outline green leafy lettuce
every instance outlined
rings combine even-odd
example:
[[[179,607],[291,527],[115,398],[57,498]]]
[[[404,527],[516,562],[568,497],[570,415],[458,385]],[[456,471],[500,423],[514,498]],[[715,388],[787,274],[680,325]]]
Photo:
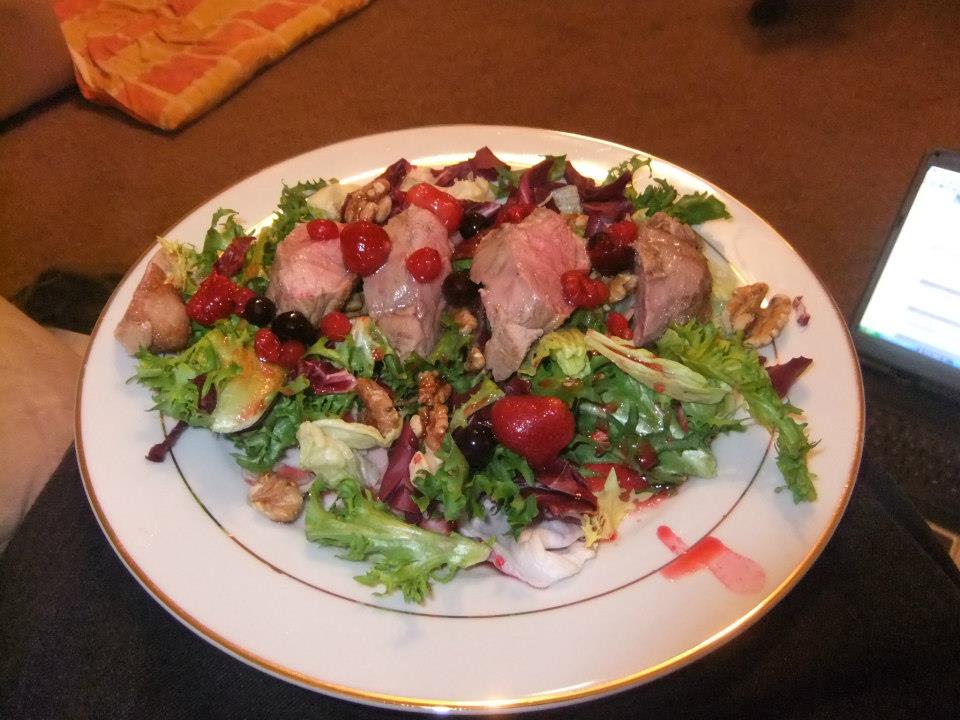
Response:
[[[692,321],[684,325],[670,328],[658,341],[658,352],[687,365],[703,375],[726,384],[738,391],[754,420],[771,432],[776,432],[777,464],[796,503],[816,500],[817,495],[807,463],[807,456],[814,445],[806,435],[806,424],[793,419],[802,411],[779,398],[756,351],[743,342],[742,336],[726,337],[712,324],[703,324]]]
[[[422,603],[430,593],[432,581],[447,582],[460,570],[483,562],[489,557],[490,547],[455,533],[441,535],[404,522],[362,488],[356,479],[348,478],[340,481],[336,487],[337,500],[329,510],[325,510],[320,496],[329,488],[319,479],[312,487],[306,504],[305,517],[306,536],[311,542],[344,548],[343,559],[355,561],[371,560],[373,564],[369,571],[355,579],[368,586],[383,586],[383,595],[400,591],[406,601]]]

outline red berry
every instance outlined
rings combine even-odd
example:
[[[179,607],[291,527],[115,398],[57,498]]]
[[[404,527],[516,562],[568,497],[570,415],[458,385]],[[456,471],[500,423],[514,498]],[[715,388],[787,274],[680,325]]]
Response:
[[[364,221],[358,221],[344,226],[340,233],[341,253],[347,269],[363,277],[369,276],[378,270],[386,261],[390,254],[391,244],[389,236],[383,228],[375,224]]]
[[[198,323],[207,327],[211,326],[218,320],[226,318],[236,310],[236,298],[239,288],[227,277],[214,270],[199,286],[186,305],[188,317]]]
[[[257,296],[255,292],[247,288],[238,286],[234,294],[234,304],[235,308],[234,312],[239,315],[243,315],[246,304],[251,300]]]
[[[346,315],[340,312],[330,312],[321,319],[320,326],[321,334],[328,339],[337,342],[343,341],[351,331],[351,321]]]
[[[519,201],[515,202],[509,202],[501,208],[496,217],[496,224],[509,223],[519,223],[532,213],[534,206],[529,203]]]
[[[449,194],[438,188],[427,183],[419,183],[406,191],[403,203],[404,207],[414,205],[428,210],[437,216],[449,233],[456,231],[459,227],[463,214],[463,209],[458,200]]]
[[[645,469],[649,469],[655,466],[658,461],[658,456],[656,451],[649,441],[642,441],[637,450],[637,461],[641,468]]]
[[[609,291],[605,283],[598,279],[592,279],[588,278],[586,282],[586,294],[582,302],[583,307],[591,309],[598,307],[606,302],[609,296]]]
[[[262,361],[276,363],[280,359],[281,345],[279,338],[269,329],[265,328],[261,328],[255,335],[254,340],[254,348],[257,355]]]
[[[295,340],[287,340],[282,343],[279,349],[277,363],[284,367],[291,369],[296,367],[299,360],[304,356],[306,349],[302,342]]]
[[[335,239],[340,236],[340,231],[336,223],[332,221],[324,219],[316,219],[308,222],[306,228],[307,234],[312,240],[319,241],[325,241]]]
[[[255,238],[248,236],[235,237],[226,249],[220,256],[213,265],[213,269],[219,273],[227,277],[232,276],[239,272],[242,267],[246,253]]]
[[[610,312],[607,317],[607,334],[611,336],[629,340],[633,339],[629,323],[625,316],[616,312]]]
[[[602,275],[609,276],[629,270],[633,267],[635,256],[635,250],[632,240],[624,240],[630,233],[617,231],[613,234],[609,231],[621,223],[615,223],[605,231],[601,231],[591,240],[588,252],[592,267]],[[627,221],[634,229],[633,233],[634,239],[636,234],[636,226]]]
[[[442,259],[439,252],[435,249],[430,247],[422,247],[409,255],[405,262],[406,267],[415,280],[422,283],[430,282],[438,277],[442,270]]]
[[[590,278],[586,273],[575,270],[564,272],[560,279],[562,292],[565,300],[576,307],[595,308],[605,303],[610,295],[606,286],[601,280]]]
[[[491,415],[494,434],[500,443],[524,457],[535,468],[546,467],[572,440],[575,433],[575,423],[573,413],[560,399],[551,396],[511,395],[499,400],[493,405]]]
[[[614,238],[621,245],[631,244],[637,239],[638,231],[637,225],[630,220],[625,220],[611,224],[606,229],[607,234]]]

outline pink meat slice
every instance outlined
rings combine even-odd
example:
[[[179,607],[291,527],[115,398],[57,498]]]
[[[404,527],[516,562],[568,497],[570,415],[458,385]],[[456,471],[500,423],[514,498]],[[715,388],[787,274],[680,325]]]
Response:
[[[451,246],[446,228],[432,212],[412,205],[389,220],[385,227],[391,241],[390,255],[382,267],[364,279],[364,296],[367,310],[400,356],[405,357],[413,351],[424,357],[432,351],[438,338],[441,315],[445,305],[441,291],[442,282],[451,271]],[[440,254],[442,266],[440,276],[428,282],[417,282],[404,265],[408,256],[420,248],[433,248]]]
[[[573,307],[563,297],[560,280],[561,274],[572,270],[587,271],[590,266],[584,240],[571,231],[561,215],[539,207],[519,224],[504,224],[487,234],[476,249],[471,270],[471,279],[483,285],[481,297],[491,329],[491,336],[484,349],[487,366],[497,381],[502,381],[518,369],[532,343],[544,334],[557,328],[571,314]]]
[[[190,324],[185,305],[178,290],[166,280],[170,266],[170,260],[165,250],[160,250],[151,259],[124,315],[115,330],[115,336],[129,353],[134,354],[142,347],[158,352],[176,351],[186,347],[190,333]]]
[[[637,279],[633,325],[635,345],[641,346],[659,337],[671,323],[684,323],[695,317],[701,318],[708,309],[712,286],[712,280],[706,259],[701,251],[699,238],[690,227],[663,213],[657,213],[647,221],[639,224],[635,268]]]
[[[311,239],[304,223],[298,225],[278,244],[266,294],[276,305],[278,312],[300,311],[316,325],[326,313],[340,309],[348,298],[357,277],[344,266],[339,240],[317,241]]]

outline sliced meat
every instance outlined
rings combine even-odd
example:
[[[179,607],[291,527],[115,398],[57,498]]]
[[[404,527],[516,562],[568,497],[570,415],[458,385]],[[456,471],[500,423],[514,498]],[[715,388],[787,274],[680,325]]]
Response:
[[[405,357],[413,351],[425,357],[433,350],[437,340],[441,316],[444,305],[441,290],[442,283],[451,270],[451,245],[445,227],[432,212],[412,205],[394,217],[386,224],[385,229],[391,240],[390,254],[385,264],[374,273],[364,279],[364,296],[367,310],[400,356]],[[427,247],[437,250],[441,257],[442,269],[438,278],[425,283],[416,281],[407,269],[405,263],[408,256],[415,251]]]
[[[178,289],[167,281],[167,272],[170,268],[170,261],[165,250],[160,250],[151,259],[124,315],[115,330],[115,336],[129,353],[133,354],[143,347],[156,352],[178,351],[187,345],[190,333],[190,324],[185,305]]]
[[[278,312],[297,310],[304,314],[316,325],[325,314],[341,308],[349,296],[357,276],[345,268],[340,249],[340,244],[338,240],[318,241],[311,239],[304,223],[298,225],[278,244],[266,294],[276,304]]]
[[[709,309],[712,281],[706,259],[700,249],[700,240],[690,227],[663,213],[657,213],[647,221],[639,224],[635,267],[637,279],[635,307],[633,322],[634,344],[641,346],[659,337],[671,323],[683,323],[695,317],[703,318]]]
[[[563,297],[559,276],[570,270],[588,271],[590,267],[584,240],[571,231],[566,222],[559,214],[539,207],[519,224],[504,224],[487,234],[476,249],[470,278],[484,286],[480,293],[492,332],[484,350],[487,364],[496,380],[502,381],[517,370],[532,343],[545,333],[557,328],[574,309]]]

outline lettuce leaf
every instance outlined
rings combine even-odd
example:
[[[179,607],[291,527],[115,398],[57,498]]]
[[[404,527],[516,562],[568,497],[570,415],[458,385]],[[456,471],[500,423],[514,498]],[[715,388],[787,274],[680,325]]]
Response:
[[[608,540],[614,537],[621,522],[631,509],[631,500],[620,500],[622,491],[617,478],[616,470],[612,467],[608,474],[601,492],[596,495],[597,503],[597,511],[582,516],[581,522],[585,543],[588,548],[603,540]]]
[[[454,441],[451,433],[446,433],[436,455],[440,465],[436,472],[421,471],[411,480],[419,492],[413,499],[422,512],[426,511],[431,502],[437,502],[442,506],[444,520],[455,521],[465,509],[467,500],[464,494],[464,486],[469,476],[469,468],[465,458]]]
[[[668,329],[658,342],[658,350],[662,355],[674,358],[706,376],[730,386],[739,391],[753,419],[776,436],[777,464],[796,503],[816,500],[817,494],[813,483],[814,477],[807,467],[807,456],[816,445],[807,438],[806,424],[796,421],[793,416],[801,413],[799,409],[782,400],[777,394],[766,371],[760,363],[758,353],[743,342],[742,336],[726,337],[712,324],[690,323]]]
[[[518,372],[527,375],[534,375],[541,362],[548,357],[552,358],[557,363],[559,368],[567,377],[576,378],[583,377],[589,373],[589,366],[587,354],[587,345],[582,332],[576,329],[565,329],[551,332],[539,339],[530,352],[523,366]]]
[[[369,571],[355,579],[368,586],[383,586],[382,595],[400,591],[406,601],[422,603],[430,593],[432,581],[446,582],[452,579],[459,570],[484,562],[490,554],[489,546],[454,533],[444,535],[425,530],[399,519],[361,487],[357,480],[347,477],[335,487],[338,499],[330,510],[324,509],[321,496],[328,488],[320,479],[312,486],[306,505],[305,518],[306,536],[311,542],[344,548],[342,558],[354,561],[372,560],[373,565]]]

